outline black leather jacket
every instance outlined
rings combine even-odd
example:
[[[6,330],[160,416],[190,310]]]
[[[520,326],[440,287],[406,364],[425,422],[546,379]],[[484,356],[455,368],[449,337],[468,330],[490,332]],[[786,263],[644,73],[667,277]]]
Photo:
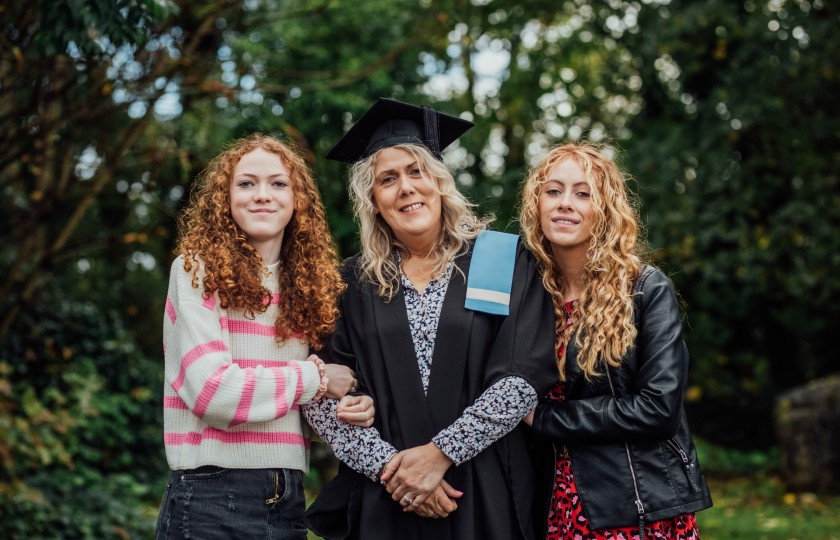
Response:
[[[634,288],[637,292],[634,302],[637,331],[636,348],[626,353],[619,368],[609,368],[608,374],[591,381],[586,380],[576,363],[578,351],[572,338],[567,351],[567,400],[561,403],[543,399],[536,410],[533,427],[537,441],[538,486],[536,503],[537,531],[544,531],[553,491],[556,452],[567,448],[583,508],[593,529],[636,526],[712,507],[712,500],[699,466],[683,408],[689,358],[681,333],[681,317],[673,285],[661,271],[653,267],[645,267]]]

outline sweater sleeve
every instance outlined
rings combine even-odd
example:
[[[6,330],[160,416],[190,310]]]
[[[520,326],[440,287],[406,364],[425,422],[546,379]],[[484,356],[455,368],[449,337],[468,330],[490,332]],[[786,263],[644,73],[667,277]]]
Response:
[[[208,425],[221,429],[228,429],[243,423],[269,421],[285,416],[294,406],[310,401],[317,391],[321,380],[315,363],[305,361],[269,362],[251,367],[241,367],[233,362],[229,340],[222,330],[219,310],[214,303],[205,301],[201,289],[192,287],[192,275],[183,269],[183,260],[180,256],[172,265],[164,318],[165,377],[181,404]],[[253,339],[267,339],[264,335]]]

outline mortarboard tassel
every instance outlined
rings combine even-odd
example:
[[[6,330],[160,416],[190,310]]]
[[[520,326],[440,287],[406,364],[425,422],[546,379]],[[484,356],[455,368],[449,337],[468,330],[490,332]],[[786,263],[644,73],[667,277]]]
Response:
[[[436,158],[441,159],[438,124],[438,115],[437,111],[427,106],[423,106],[424,135],[426,144]]]

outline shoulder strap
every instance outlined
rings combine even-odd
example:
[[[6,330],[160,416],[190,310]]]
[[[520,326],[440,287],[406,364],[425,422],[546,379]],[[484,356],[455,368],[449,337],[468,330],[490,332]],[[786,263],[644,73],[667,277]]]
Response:
[[[492,231],[482,231],[475,242],[467,280],[467,288],[465,308],[497,315],[508,315],[517,247],[519,239],[517,235]]]

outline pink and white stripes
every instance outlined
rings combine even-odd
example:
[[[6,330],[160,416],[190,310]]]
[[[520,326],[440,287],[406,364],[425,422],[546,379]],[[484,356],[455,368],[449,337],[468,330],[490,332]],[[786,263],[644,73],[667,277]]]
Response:
[[[320,383],[317,367],[306,359],[309,353],[308,344],[297,338],[288,339],[282,346],[276,343],[274,323],[281,299],[274,277],[265,278],[264,285],[272,291],[268,310],[248,319],[241,313],[221,309],[215,296],[204,297],[201,290],[192,287],[192,276],[184,271],[181,257],[172,264],[168,295],[163,319],[165,362],[164,409],[165,446],[170,467],[175,470],[210,464],[235,468],[285,467],[307,470],[309,441],[303,434],[299,405],[312,399]]]

